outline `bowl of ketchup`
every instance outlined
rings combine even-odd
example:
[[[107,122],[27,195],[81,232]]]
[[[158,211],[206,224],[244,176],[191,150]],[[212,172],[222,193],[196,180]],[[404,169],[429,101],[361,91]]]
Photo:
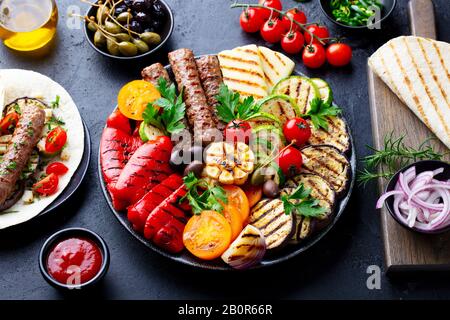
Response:
[[[90,287],[103,278],[107,272],[109,265],[109,251],[105,242],[99,235],[87,229],[81,228],[69,228],[57,232],[48,238],[41,249],[39,257],[39,264],[40,270],[45,280],[51,285],[60,289],[78,289]]]

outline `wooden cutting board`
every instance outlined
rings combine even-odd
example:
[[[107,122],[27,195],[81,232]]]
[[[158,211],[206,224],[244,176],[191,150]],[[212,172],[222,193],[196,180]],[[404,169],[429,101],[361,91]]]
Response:
[[[450,270],[450,232],[440,235],[423,235],[407,230],[398,224],[389,214],[386,209],[381,209],[381,223],[385,252],[386,267],[388,273],[411,271]],[[394,132],[395,138],[405,134],[405,144],[417,147],[427,138],[434,135],[413,113],[407,106],[403,104],[381,79],[368,68],[368,81],[374,145],[377,149],[382,148],[385,135]],[[411,26],[411,31],[413,35],[436,39],[436,34],[433,5],[431,0],[411,0],[408,7]],[[448,152],[447,148],[436,139],[433,143],[437,149],[443,152]],[[380,195],[385,189],[387,181],[379,180],[379,187]]]

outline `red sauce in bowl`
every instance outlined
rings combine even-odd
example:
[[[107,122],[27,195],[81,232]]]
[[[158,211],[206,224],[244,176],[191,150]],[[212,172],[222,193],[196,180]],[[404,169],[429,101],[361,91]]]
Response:
[[[99,247],[94,241],[83,238],[70,238],[59,242],[53,247],[48,256],[46,265],[48,273],[57,281],[63,284],[73,285],[77,285],[85,283],[94,278],[99,272],[101,268],[103,260],[101,251]]]

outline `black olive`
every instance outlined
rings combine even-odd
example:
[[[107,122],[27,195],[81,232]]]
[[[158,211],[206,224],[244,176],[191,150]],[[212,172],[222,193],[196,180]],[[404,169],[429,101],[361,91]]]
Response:
[[[133,20],[130,24],[130,29],[133,31],[138,33],[142,33],[143,29],[141,23],[137,22],[139,21]]]
[[[184,175],[186,176],[190,173],[193,172],[196,177],[200,178],[204,167],[204,164],[201,162],[196,160],[192,162],[187,166],[186,167],[184,171]]]
[[[279,186],[272,180],[267,180],[263,185],[263,193],[266,197],[271,198],[276,198],[279,194]]]
[[[127,8],[126,4],[121,4],[117,6],[116,7],[114,13],[115,16],[117,16],[124,12],[126,12],[128,10],[128,6]]]
[[[198,161],[203,162],[203,150],[202,146],[198,145],[193,145],[189,150],[190,157],[190,161]]]
[[[131,8],[133,4],[134,0],[124,0],[124,4],[128,7]]]
[[[143,12],[137,12],[134,16],[134,20],[138,22],[142,25],[146,25],[147,23],[151,21],[150,17],[147,13]]]
[[[185,163],[184,165],[183,157],[184,151],[181,149],[175,149],[171,154],[170,160],[169,162],[172,167],[177,170],[181,170],[180,171],[184,168]]]
[[[151,0],[134,0],[131,7],[134,11],[139,12],[147,11],[151,10],[153,4]]]
[[[150,24],[150,28],[154,29],[153,30],[153,32],[156,32],[160,30],[162,25],[162,22],[158,20],[152,20]]]

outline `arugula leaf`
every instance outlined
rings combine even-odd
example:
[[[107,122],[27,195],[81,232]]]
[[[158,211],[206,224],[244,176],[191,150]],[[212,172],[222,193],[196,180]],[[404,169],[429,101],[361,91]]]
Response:
[[[184,183],[188,191],[186,195],[179,201],[181,202],[187,199],[191,206],[192,210],[194,214],[199,214],[203,211],[208,210],[213,210],[218,212],[222,212],[224,208],[223,204],[228,202],[226,193],[222,187],[218,186],[211,187],[205,179],[198,179],[192,172],[183,178]],[[205,189],[199,192],[198,188]]]
[[[144,122],[154,126],[168,134],[179,132],[185,128],[182,120],[184,119],[186,107],[182,97],[183,95],[183,89],[177,97],[176,93],[176,89],[173,83],[168,87],[167,82],[162,76],[158,80],[158,85],[157,87],[161,95],[161,98],[152,103],[149,103],[143,113]],[[160,110],[161,107],[162,113]]]
[[[291,195],[282,195],[281,199],[283,203],[285,214],[290,214],[295,212],[298,215],[309,217],[318,217],[322,215],[326,211],[327,210],[319,205],[319,201],[311,196],[311,189],[305,188],[303,184],[300,184],[294,191]]]
[[[335,106],[330,103],[325,103],[322,99],[315,97],[310,103],[310,109],[305,116],[310,117],[311,120],[315,129],[319,129],[321,128],[328,131],[328,125],[327,118],[336,116],[341,113],[341,109]]]

